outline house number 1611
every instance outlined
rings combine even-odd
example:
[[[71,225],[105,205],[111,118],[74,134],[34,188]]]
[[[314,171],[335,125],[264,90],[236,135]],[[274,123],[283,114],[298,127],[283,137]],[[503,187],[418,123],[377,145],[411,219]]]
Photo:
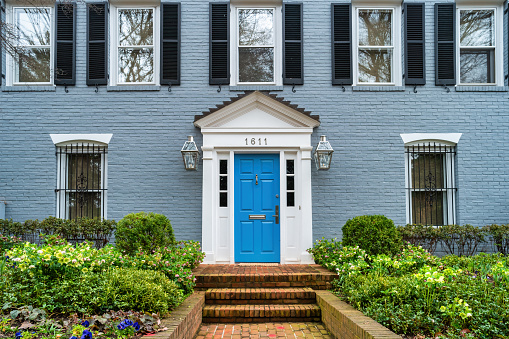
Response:
[[[267,145],[267,138],[261,139],[263,138],[258,138],[258,140],[255,138],[250,138],[252,139],[247,138],[245,139],[246,145],[252,144],[250,145],[257,145],[257,141],[258,141],[258,145]]]

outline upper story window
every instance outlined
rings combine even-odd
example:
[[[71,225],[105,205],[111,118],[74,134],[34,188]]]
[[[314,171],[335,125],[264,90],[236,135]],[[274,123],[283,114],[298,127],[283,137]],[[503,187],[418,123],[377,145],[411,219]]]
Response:
[[[7,82],[14,85],[37,84],[53,84],[52,68],[53,60],[52,50],[53,38],[53,28],[52,19],[53,11],[51,7],[11,7],[9,11],[8,20],[12,25],[15,36],[14,41],[14,56],[9,57],[7,65],[9,70]]]
[[[401,27],[401,9],[399,5],[396,7],[358,7],[354,8],[354,37],[355,41],[353,54],[354,60],[355,83],[358,85],[401,85],[401,40],[399,27]]]
[[[159,64],[158,41],[159,43],[158,16],[158,7],[115,7],[110,11],[112,24],[111,27],[112,45],[111,52],[111,80],[112,84],[120,85],[139,84],[159,84],[159,74],[158,70]]]
[[[267,7],[255,7],[233,6],[231,10],[236,14],[231,16],[232,20],[231,27],[232,42],[231,51],[232,58],[230,68],[231,77],[230,84],[267,84],[282,85],[282,57],[281,34],[281,6]]]
[[[498,58],[496,55],[497,48],[496,9],[492,8],[481,9],[465,8],[458,8],[459,24],[459,42],[458,46],[459,50],[459,84],[496,84],[496,61]]]

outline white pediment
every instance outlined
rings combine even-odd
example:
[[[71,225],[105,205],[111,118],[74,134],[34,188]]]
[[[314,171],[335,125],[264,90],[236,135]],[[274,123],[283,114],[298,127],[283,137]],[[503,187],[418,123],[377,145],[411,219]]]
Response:
[[[204,129],[213,129],[217,128],[226,129],[286,129],[313,128],[319,126],[320,122],[303,113],[288,106],[260,92],[256,91],[196,121],[195,126]]]

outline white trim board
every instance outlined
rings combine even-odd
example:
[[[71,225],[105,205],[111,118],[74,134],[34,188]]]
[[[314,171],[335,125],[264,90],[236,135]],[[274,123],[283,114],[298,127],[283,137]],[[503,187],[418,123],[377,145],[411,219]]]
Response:
[[[113,135],[114,134],[50,134],[51,139],[56,146],[60,146],[71,143],[93,142],[104,146],[109,144]]]

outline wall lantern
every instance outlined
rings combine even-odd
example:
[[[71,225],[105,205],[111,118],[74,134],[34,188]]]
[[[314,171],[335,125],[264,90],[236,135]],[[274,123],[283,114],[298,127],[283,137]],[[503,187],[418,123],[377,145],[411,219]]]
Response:
[[[188,139],[183,146],[181,151],[184,163],[186,170],[197,170],[198,164],[199,158],[198,160],[199,154],[200,154],[196,144],[193,139],[193,136],[188,136]]]
[[[314,158],[317,170],[329,170],[333,153],[334,151],[330,144],[326,139],[326,135],[322,135],[314,153]]]

